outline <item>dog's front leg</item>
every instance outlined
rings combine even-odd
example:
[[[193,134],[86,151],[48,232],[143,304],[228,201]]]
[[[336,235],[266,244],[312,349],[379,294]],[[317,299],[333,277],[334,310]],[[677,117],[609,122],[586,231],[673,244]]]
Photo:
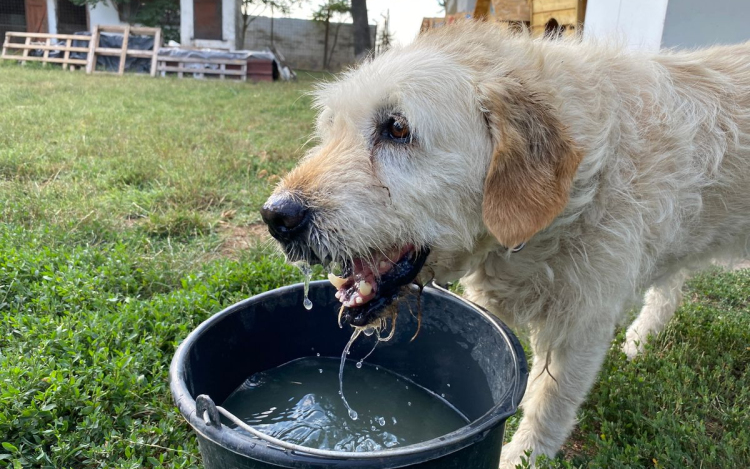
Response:
[[[541,454],[553,457],[569,435],[575,423],[576,411],[583,402],[597,375],[613,337],[614,321],[599,315],[580,315],[579,318],[588,317],[587,321],[555,330],[548,326],[532,333],[531,339],[534,358],[522,407],[524,415],[519,426],[510,443],[502,448],[501,469],[513,468],[521,462],[521,458],[527,450],[532,450],[532,461]]]

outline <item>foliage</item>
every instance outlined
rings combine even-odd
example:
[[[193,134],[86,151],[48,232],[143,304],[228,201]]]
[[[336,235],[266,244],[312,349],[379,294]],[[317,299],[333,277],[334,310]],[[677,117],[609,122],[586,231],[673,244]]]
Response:
[[[196,439],[173,405],[168,388],[167,370],[176,346],[200,321],[239,299],[302,278],[265,243],[252,241],[259,218],[257,210],[273,188],[273,180],[303,154],[314,116],[308,94],[314,82],[304,73],[297,82],[250,84],[229,82],[85,75],[3,62],[0,68],[0,293],[0,467],[80,469],[161,467],[190,468],[201,466]],[[539,464],[544,468],[600,467],[617,468],[665,467],[750,468],[750,431],[746,422],[750,397],[750,270],[727,273],[712,270],[690,281],[684,302],[671,325],[648,346],[644,355],[630,362],[613,346],[597,382],[579,414],[579,423],[559,458]],[[519,421],[516,416],[507,422],[506,438],[510,438]]]
[[[164,41],[174,40],[179,41],[180,31],[180,0],[111,0],[118,10],[121,21],[130,24],[137,24],[150,27],[162,27]],[[105,0],[71,0],[72,3],[79,5],[89,4],[94,8]]]
[[[313,13],[313,20],[322,23],[325,29],[325,35],[323,53],[323,67],[327,70],[331,70],[331,59],[334,53],[338,38],[339,29],[345,16],[351,13],[351,5],[349,0],[326,0],[324,3],[320,4],[317,10]],[[332,44],[329,48],[330,38],[330,24],[332,20],[337,23]]]

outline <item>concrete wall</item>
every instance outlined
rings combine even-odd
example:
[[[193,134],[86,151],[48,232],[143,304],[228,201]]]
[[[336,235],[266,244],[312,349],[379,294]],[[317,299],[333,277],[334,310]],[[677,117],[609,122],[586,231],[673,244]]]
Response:
[[[323,57],[325,38],[325,24],[309,20],[286,18],[276,18],[273,20],[274,38],[273,43],[277,50],[284,56],[291,67],[298,70],[324,70]],[[329,51],[332,45],[338,27],[338,38],[330,62],[330,67],[333,72],[355,63],[353,39],[353,25],[348,23],[331,23],[329,34]],[[249,24],[244,45],[244,49],[255,50],[261,50],[271,46],[271,18],[265,17],[258,17]],[[370,25],[372,44],[375,44],[376,27]]]
[[[662,41],[662,47],[672,47],[689,48],[719,44],[739,43],[750,40],[750,28],[748,24],[750,17],[750,0],[671,0],[668,5]]]
[[[240,11],[241,0],[223,0],[222,7],[222,40],[216,40],[194,39],[194,17],[193,0],[181,0],[180,5],[180,17],[181,21],[180,30],[180,42],[183,47],[212,48],[234,50],[240,48],[239,40],[240,24],[240,20],[241,16]]]
[[[632,49],[643,49],[656,51],[660,48],[668,0],[588,0],[584,24],[584,38],[591,38],[618,41],[625,44]],[[686,0],[672,0],[669,4],[682,2]],[[705,0],[694,0],[700,2]]]

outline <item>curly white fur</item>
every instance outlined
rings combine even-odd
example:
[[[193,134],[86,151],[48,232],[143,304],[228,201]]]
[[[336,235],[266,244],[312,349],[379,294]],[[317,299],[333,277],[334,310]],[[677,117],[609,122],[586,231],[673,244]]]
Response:
[[[703,266],[716,256],[744,257],[750,244],[750,44],[712,48],[693,52],[631,53],[614,46],[570,41],[548,41],[508,34],[489,24],[464,24],[421,36],[412,45],[391,50],[317,91],[319,144],[281,184],[276,193],[303,196],[315,210],[314,248],[346,258],[409,242],[433,247],[424,275],[434,274],[439,282],[461,279],[468,297],[512,325],[529,328],[534,355],[521,425],[503,452],[502,467],[513,467],[525,450],[553,456],[572,430],[576,412],[593,383],[624,311],[650,287],[642,313],[627,333],[626,353],[633,357],[649,334],[659,333],[679,303],[679,290],[689,271]],[[507,82],[521,88],[537,111],[547,115],[582,156],[571,184],[569,199],[552,223],[535,233],[521,252],[511,253],[489,232],[482,213],[485,180],[499,142],[488,127],[491,117],[485,87]],[[382,115],[397,111],[408,119],[415,140],[407,146],[378,142],[377,130]]]

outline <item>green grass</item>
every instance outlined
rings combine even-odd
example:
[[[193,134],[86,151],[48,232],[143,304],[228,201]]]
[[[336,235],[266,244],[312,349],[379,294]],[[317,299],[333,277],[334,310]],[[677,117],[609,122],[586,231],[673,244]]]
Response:
[[[301,279],[296,269],[286,266],[268,245],[253,241],[259,231],[258,208],[271,191],[275,177],[286,171],[303,152],[314,119],[306,93],[315,79],[305,75],[296,83],[253,84],[85,75],[0,63],[0,289],[0,467],[96,468],[101,467],[201,467],[196,441],[172,403],[168,387],[168,366],[177,345],[197,324],[224,307],[250,295]],[[630,363],[613,347],[599,381],[581,412],[579,426],[561,456],[548,467],[750,467],[750,433],[748,429],[750,346],[750,271],[730,273],[708,272],[693,280],[676,321],[650,345],[644,356]],[[516,418],[508,424],[510,437]]]

